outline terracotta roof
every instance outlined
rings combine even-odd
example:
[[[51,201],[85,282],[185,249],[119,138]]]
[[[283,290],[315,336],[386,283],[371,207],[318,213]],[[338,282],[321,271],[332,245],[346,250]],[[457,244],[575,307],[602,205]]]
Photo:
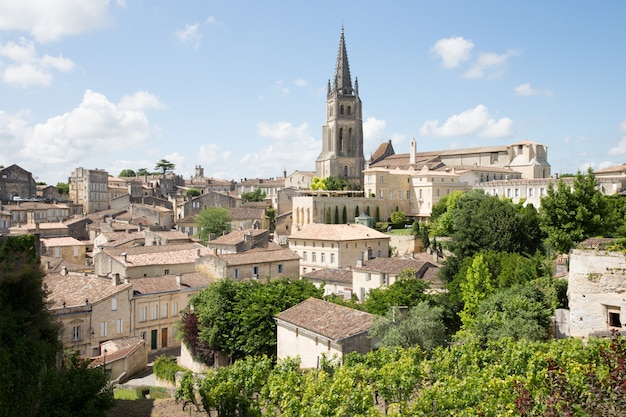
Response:
[[[322,268],[324,269],[318,269],[314,271],[308,272],[303,275],[303,278],[314,280],[319,280],[331,282],[338,282],[352,284],[352,271],[344,269]]]
[[[250,233],[253,237],[261,235],[268,231],[265,229],[243,229],[241,230],[235,230],[225,235],[220,236],[210,241],[211,244],[235,245],[244,241],[244,236]]]
[[[419,272],[423,267],[425,272],[425,270],[431,267],[437,267],[429,262],[421,260],[402,258],[376,258],[364,261],[363,262],[363,266],[359,267],[354,267],[355,270],[364,271],[386,272],[387,273],[398,274],[404,270],[409,269],[413,269]]]
[[[106,347],[107,352],[106,355],[106,362],[107,364],[123,358],[133,353],[147,343],[141,337],[135,336],[130,336],[117,339],[111,339],[102,344]],[[102,349],[102,354],[98,356],[91,358],[91,366],[94,367],[103,365],[105,359],[104,356],[104,349]]]
[[[265,208],[249,207],[241,207],[239,208],[229,209],[232,220],[262,219],[264,216]]]
[[[87,242],[80,241],[72,237],[54,237],[50,238],[42,238],[41,241],[44,246],[49,247],[74,246],[87,246]]]
[[[204,246],[194,243],[183,243],[185,244],[169,245],[139,246],[135,247],[110,249],[103,249],[103,252],[114,258],[118,262],[128,267],[136,266],[178,264],[193,263],[197,257],[197,250],[200,250],[200,256],[207,256],[212,253]],[[126,253],[126,263],[123,259],[122,253]]]
[[[177,285],[177,279],[176,275],[169,275],[154,277],[133,278],[128,280],[132,285],[133,291],[144,295],[158,293],[171,292],[181,290],[204,288],[215,281],[215,279],[200,273],[195,272],[180,275],[181,281],[181,285]]]
[[[218,256],[223,259],[224,259],[229,266],[263,263],[272,262],[300,260],[300,256],[291,250],[282,248],[269,247],[267,248],[256,248],[244,252],[231,254],[225,254]]]
[[[373,315],[368,313],[313,298],[310,298],[280,313],[275,316],[277,320],[283,321],[318,334],[334,341],[338,341],[362,333],[367,332],[371,327]]]
[[[85,305],[85,300],[89,300],[90,305],[96,303],[113,295],[124,291],[130,288],[131,284],[112,285],[112,279],[108,278],[102,278],[92,275],[86,276],[83,274],[72,274],[65,275],[58,273],[53,273],[45,276],[43,281],[49,292],[48,300],[52,303],[49,308],[62,308],[65,301],[66,307],[79,306]]]
[[[302,226],[299,230],[292,231],[290,239],[302,239],[332,241],[345,241],[390,238],[390,236],[377,231],[364,225],[358,224],[328,224],[310,223]]]

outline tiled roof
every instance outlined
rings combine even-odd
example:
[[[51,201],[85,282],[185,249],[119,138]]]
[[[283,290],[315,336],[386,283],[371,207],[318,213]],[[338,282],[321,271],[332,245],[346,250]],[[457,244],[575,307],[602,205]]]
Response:
[[[352,271],[350,270],[329,268],[324,268],[322,269],[318,269],[314,271],[308,272],[303,275],[303,278],[314,280],[320,280],[330,282],[339,282],[343,283],[352,284]]]
[[[44,246],[49,247],[74,246],[87,246],[87,242],[80,241],[72,237],[55,237],[51,238],[42,238],[41,241]]]
[[[309,223],[301,227],[300,230],[295,230],[290,237],[291,240],[298,239],[333,241],[350,241],[355,240],[378,239],[384,238],[389,239],[389,235],[384,234],[364,225],[358,224],[329,224]]]
[[[196,253],[199,249],[200,256],[208,256],[211,252],[204,246],[194,243],[183,243],[185,244],[169,245],[139,246],[135,247],[110,249],[104,249],[103,252],[107,254],[120,263],[128,267],[137,266],[156,265],[179,264],[194,263],[197,257]],[[122,253],[126,253],[126,263],[123,259]]]
[[[177,279],[176,275],[169,275],[154,277],[133,278],[128,280],[132,285],[133,291],[144,295],[157,293],[170,292],[180,290],[204,288],[215,281],[215,279],[200,273],[195,272],[193,273],[181,274],[181,285],[177,285]]]
[[[262,219],[264,216],[265,208],[247,207],[241,207],[239,208],[229,209],[232,220],[239,220],[258,219]]]
[[[229,266],[254,264],[284,261],[292,261],[299,260],[301,257],[291,250],[290,249],[276,248],[269,247],[267,248],[258,248],[239,253],[231,254],[225,254],[218,256],[223,259],[224,259]]]
[[[85,300],[89,300],[90,305],[96,303],[113,295],[126,290],[131,287],[131,284],[112,285],[112,280],[108,278],[102,278],[91,275],[87,276],[80,274],[71,274],[65,275],[57,273],[53,273],[45,276],[43,281],[50,293],[48,299],[51,303],[50,308],[61,308],[65,302],[66,307],[78,306],[85,305]]]
[[[372,318],[371,314],[314,298],[310,298],[276,315],[277,319],[307,330],[325,337],[334,341],[338,341],[367,331],[371,328]]]
[[[250,234],[254,237],[261,235],[268,231],[264,229],[243,229],[241,230],[235,230],[225,235],[220,236],[210,241],[211,244],[235,245],[244,241],[244,235]]]
[[[421,260],[401,258],[375,258],[369,260],[363,261],[363,266],[359,267],[354,267],[355,270],[364,271],[386,272],[387,273],[398,274],[404,270],[409,269],[413,269],[417,271],[425,267],[434,266],[429,262]]]

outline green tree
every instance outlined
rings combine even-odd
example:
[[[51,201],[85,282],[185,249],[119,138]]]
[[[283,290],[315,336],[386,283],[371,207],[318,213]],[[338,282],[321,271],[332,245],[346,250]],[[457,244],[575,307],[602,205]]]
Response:
[[[168,172],[173,172],[175,168],[175,164],[167,160],[163,159],[160,159],[155,165],[155,169],[160,171],[164,175]]]
[[[375,210],[375,214],[374,219],[375,219],[375,223],[379,223],[381,220],[380,215],[380,211],[379,206],[376,206]]]
[[[338,224],[340,223],[339,210],[338,206],[335,206],[334,217],[334,224]]]
[[[261,190],[260,188],[256,188],[255,190],[248,192],[242,193],[241,197],[243,203],[250,202],[260,202],[264,200],[266,196],[266,193]]]
[[[463,325],[470,325],[483,300],[488,296],[493,293],[494,289],[492,282],[492,277],[482,254],[475,256],[470,268],[467,270],[466,279],[461,285],[462,297],[464,305],[463,309],[460,314]]]
[[[563,181],[558,182],[556,188],[551,183],[546,197],[542,198],[541,227],[547,236],[547,244],[556,251],[560,253],[566,253],[577,243],[590,237],[603,236],[606,231],[606,220],[612,218],[607,200],[597,186],[597,182],[590,168],[586,175],[578,172],[574,178],[572,188]]]
[[[401,211],[397,210],[395,210],[391,215],[391,222],[394,224],[404,224],[407,220],[405,213]]]
[[[135,177],[136,175],[135,171],[131,169],[123,169],[118,175],[118,177]]]
[[[198,237],[202,242],[207,242],[210,234],[214,234],[217,236],[221,236],[225,232],[229,232],[231,229],[231,224],[232,218],[228,209],[215,207],[209,207],[202,210],[196,217],[196,222],[199,228]]]
[[[343,206],[342,215],[342,222],[343,224],[347,224],[348,222],[347,213],[347,209],[345,205]]]
[[[370,291],[366,299],[362,304],[365,310],[371,314],[384,315],[392,306],[403,306],[412,307],[421,301],[429,299],[425,292],[428,286],[423,280],[415,277],[417,272],[413,269],[407,269],[400,272],[397,280],[392,284],[385,288],[377,288]]]
[[[427,352],[438,346],[443,345],[446,339],[446,330],[443,321],[443,308],[436,306],[432,306],[426,301],[422,301],[405,312],[396,306],[391,307],[384,317],[376,317],[373,321],[369,336],[379,340],[379,346],[410,348],[408,347],[419,346]]]
[[[327,209],[326,214],[326,224],[332,224],[331,212],[330,205]]]
[[[359,208],[358,204],[355,208],[355,213],[354,217],[356,218],[360,216]]]
[[[191,198],[201,195],[201,191],[199,189],[195,188],[189,188],[185,193],[186,197]]]
[[[329,190],[336,190],[338,191],[346,189],[347,185],[348,185],[346,180],[345,179],[340,177],[336,177],[331,175],[332,176],[327,177],[326,180],[326,189]]]
[[[69,194],[69,184],[67,183],[58,182],[56,186],[57,190],[58,190],[59,194],[63,195],[64,194]]]
[[[139,176],[145,176],[150,175],[149,170],[148,172],[147,168],[140,168],[136,171],[136,175]]]
[[[322,178],[315,176],[314,176],[311,183],[310,188],[313,190],[327,190],[326,178]]]

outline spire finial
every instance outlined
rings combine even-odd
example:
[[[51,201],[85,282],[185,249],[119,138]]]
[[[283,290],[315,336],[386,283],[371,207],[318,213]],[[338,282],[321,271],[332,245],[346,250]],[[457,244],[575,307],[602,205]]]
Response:
[[[334,92],[343,95],[351,95],[353,92],[351,79],[348,60],[347,51],[345,44],[344,28],[342,24],[339,49],[337,58],[334,82]]]

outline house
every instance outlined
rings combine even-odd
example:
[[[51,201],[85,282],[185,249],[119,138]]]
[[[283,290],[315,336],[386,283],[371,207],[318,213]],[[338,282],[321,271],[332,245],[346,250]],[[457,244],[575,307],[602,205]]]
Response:
[[[277,327],[277,359],[300,356],[302,368],[315,368],[319,366],[323,356],[329,359],[337,358],[343,360],[344,355],[354,351],[364,355],[372,349],[372,342],[368,335],[374,315],[314,298],[310,298],[276,315],[275,320]]]
[[[174,230],[153,230],[147,229],[143,232],[145,235],[145,246],[158,245],[169,245],[187,243],[192,243],[191,238],[184,233]]]
[[[433,263],[421,260],[405,258],[374,258],[374,259],[358,261],[356,266],[352,269],[352,288],[359,301],[363,302],[371,290],[378,288],[385,288],[397,281],[401,273],[406,270],[414,270],[413,279],[423,279],[427,278],[431,280],[435,278],[439,267]]]
[[[287,188],[303,189],[308,190],[310,188],[312,181],[316,174],[314,171],[302,171],[296,170],[290,175],[285,177],[284,182],[284,187]]]
[[[132,284],[126,284],[88,274],[68,272],[66,267],[59,272],[47,273],[43,281],[48,291],[49,311],[54,316],[61,327],[60,339],[63,344],[75,350],[81,355],[89,357],[102,355],[100,348],[102,342],[115,338],[129,336],[131,331],[131,305],[129,301],[132,296]]]
[[[19,224],[28,223],[63,222],[70,218],[70,209],[67,204],[35,202],[28,202],[24,201],[16,205],[7,205],[5,208],[11,213],[12,225],[15,226]]]
[[[255,248],[267,248],[269,240],[269,234],[268,230],[254,229],[244,229],[240,230],[235,230],[207,242],[207,247],[210,249],[214,249],[217,255],[243,252]]]
[[[203,194],[185,200],[176,206],[176,218],[180,219],[199,214],[203,209],[211,207],[232,208],[237,208],[240,204],[240,200],[235,197],[230,195],[223,191],[207,190]]]
[[[41,238],[60,237],[68,237],[68,227],[62,223],[27,223],[21,225],[10,227],[9,232],[14,235],[31,234],[39,234]]]
[[[349,299],[351,298],[353,290],[353,271],[350,269],[322,268],[303,274],[301,278],[309,281],[319,288],[324,288],[324,296],[334,294]]]
[[[331,268],[342,269],[356,266],[358,260],[389,256],[389,236],[361,224],[327,224],[309,223],[293,231],[289,239],[289,248],[301,257],[300,272],[301,276],[310,271],[325,268]]]
[[[146,342],[142,338],[130,336],[109,340],[102,343],[100,349],[102,354],[93,358],[92,363],[92,367],[101,367],[109,376],[112,383],[121,383],[133,376],[146,369],[148,364],[148,351]]]
[[[124,232],[106,232],[100,233],[97,237],[93,239],[93,250],[94,254],[101,252],[103,249],[124,248],[129,248],[137,246],[144,246],[146,239],[144,231],[128,232],[122,231]]]
[[[98,253],[94,254],[94,264],[95,272],[98,276],[127,278],[131,279],[138,278],[181,274],[195,272],[197,259],[211,254],[209,250],[200,244],[190,243],[161,246],[138,246],[126,248],[104,249]]]
[[[584,338],[595,336],[609,336],[613,330],[622,332],[626,323],[626,301],[624,297],[626,290],[626,256],[622,250],[610,250],[613,239],[589,239],[581,244],[579,249],[571,249],[569,256],[568,288],[567,292],[569,308],[569,332],[563,332],[567,335]]]
[[[133,296],[130,302],[133,313],[131,318],[132,336],[138,336],[147,343],[149,351],[162,350],[170,347],[179,346],[181,341],[177,339],[177,326],[180,318],[179,313],[186,308],[190,299],[200,291],[216,280],[202,273],[191,272],[173,275],[141,277],[128,280],[132,285]]]
[[[53,237],[49,238],[41,238],[42,252],[42,256],[49,256],[55,258],[60,258],[72,263],[79,264],[85,264],[86,260],[86,255],[88,244],[87,242],[77,240],[71,237]]]
[[[266,210],[267,206],[266,203],[261,202],[257,203],[247,203],[237,208],[228,209],[231,216],[231,227],[233,230],[240,229],[269,229],[269,222],[266,216]]]
[[[218,254],[216,248],[213,256],[208,256],[198,260],[198,270],[206,274],[216,278],[230,277],[237,281],[255,279],[277,279],[285,277],[298,277],[300,258],[298,255],[289,249],[285,249],[274,243],[268,243],[267,247],[254,248],[243,252],[236,253]]]
[[[83,205],[83,213],[88,214],[109,209],[108,174],[106,171],[98,169],[93,170],[78,167],[72,173],[68,180],[69,184],[69,194],[68,198],[74,203]]]

